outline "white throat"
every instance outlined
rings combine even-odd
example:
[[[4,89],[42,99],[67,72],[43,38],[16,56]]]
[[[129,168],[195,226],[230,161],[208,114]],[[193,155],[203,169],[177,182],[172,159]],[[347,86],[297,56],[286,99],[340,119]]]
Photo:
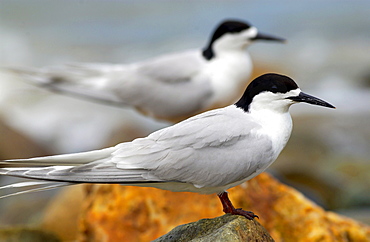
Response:
[[[270,137],[273,143],[273,148],[277,158],[278,154],[282,151],[290,137],[292,130],[292,126],[293,126],[291,117],[289,112],[282,113],[278,112],[270,111],[272,110],[264,109],[266,110],[252,111],[250,114],[256,122],[258,122],[262,127],[261,132],[266,135]]]
[[[274,151],[278,155],[285,146],[290,137],[292,129],[292,120],[289,111],[289,107],[295,102],[293,102],[285,97],[298,95],[300,93],[300,89],[296,89],[284,94],[267,92],[256,95],[250,105],[249,109],[250,115],[264,128],[260,131],[269,136],[273,142]]]

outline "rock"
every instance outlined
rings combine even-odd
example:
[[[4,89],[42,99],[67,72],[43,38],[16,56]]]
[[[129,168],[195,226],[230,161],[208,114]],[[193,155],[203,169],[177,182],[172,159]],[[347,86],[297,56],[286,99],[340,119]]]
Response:
[[[88,185],[87,195],[84,201],[84,212],[82,216],[79,237],[80,241],[150,241],[167,233],[176,226],[196,221],[203,218],[210,218],[219,216],[223,214],[221,204],[216,195],[202,195],[191,193],[177,193],[151,188],[128,187],[117,185]],[[295,241],[370,241],[370,227],[340,215],[326,211],[306,198],[299,192],[279,182],[264,172],[248,182],[229,190],[229,197],[236,207],[241,207],[246,210],[252,211],[259,216],[259,221],[276,241],[282,241],[286,242]]]
[[[190,241],[195,242],[206,242],[221,241],[226,242],[249,241],[262,241],[266,242],[274,240],[268,233],[256,220],[249,220],[241,216],[231,215],[224,215],[213,219],[203,219],[196,222],[178,226],[167,234],[153,241],[154,242],[186,242]]]
[[[202,218],[210,218],[223,215],[221,204],[216,195],[203,195],[191,193],[177,193],[151,188],[128,187],[117,185],[91,185],[87,187],[87,195],[84,201],[84,212],[81,216],[81,229],[79,239],[82,241],[150,241],[167,233],[176,226],[196,221]]]
[[[52,234],[51,233],[36,229],[19,227],[15,227],[13,228],[8,228],[0,229],[0,241],[5,242],[37,242],[57,242],[61,241],[59,238]]]

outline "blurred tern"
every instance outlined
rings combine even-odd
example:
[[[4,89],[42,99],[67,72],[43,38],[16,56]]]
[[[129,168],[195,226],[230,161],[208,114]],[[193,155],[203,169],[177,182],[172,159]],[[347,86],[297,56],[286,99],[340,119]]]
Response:
[[[228,20],[221,23],[214,31],[208,44],[203,50],[198,49],[177,53],[169,54],[141,62],[129,64],[69,64],[39,69],[29,68],[6,68],[11,72],[16,73],[35,84],[59,92],[122,107],[131,106],[144,114],[158,119],[176,122],[207,110],[223,107],[234,103],[242,94],[249,81],[252,70],[252,63],[249,55],[245,50],[250,44],[257,40],[263,40],[284,42],[284,39],[260,33],[256,28],[247,23],[234,20]]]
[[[43,181],[33,181],[8,185],[0,188],[6,190],[13,188],[28,189],[14,193],[9,193],[3,197],[24,193],[80,183],[115,183],[132,186],[153,187],[178,192],[195,192],[205,194],[217,193],[222,203],[224,212],[234,214],[242,215],[250,219],[257,217],[254,213],[240,209],[235,209],[228,197],[226,190],[253,178],[268,168],[276,159],[286,144],[290,136],[292,128],[292,121],[288,110],[291,105],[298,102],[304,102],[325,107],[334,108],[331,104],[302,92],[295,82],[288,77],[276,74],[266,74],[257,78],[248,86],[240,100],[233,105],[205,112],[171,126],[155,132],[144,138],[140,138],[130,142],[118,144],[114,147],[93,151],[74,154],[59,155],[38,158],[10,160],[0,162],[0,174],[19,177],[37,179]]]

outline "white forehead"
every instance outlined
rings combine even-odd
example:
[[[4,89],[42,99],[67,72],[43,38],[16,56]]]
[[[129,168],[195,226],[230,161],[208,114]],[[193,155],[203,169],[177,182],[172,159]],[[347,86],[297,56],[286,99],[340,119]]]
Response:
[[[289,97],[293,96],[297,96],[301,93],[301,89],[300,88],[296,88],[298,89],[290,90],[289,92],[282,94],[288,96]]]
[[[257,36],[258,32],[257,28],[253,26],[251,26],[251,27],[245,30],[241,31],[241,34],[246,37],[249,38],[253,38]]]
[[[291,90],[287,92],[283,93],[279,93],[281,92],[274,93],[269,91],[265,91],[258,94],[253,98],[253,101],[270,100],[279,100],[279,99],[283,100],[287,98],[288,97],[292,97],[297,96],[299,95],[301,91],[300,88],[296,88],[298,89]]]

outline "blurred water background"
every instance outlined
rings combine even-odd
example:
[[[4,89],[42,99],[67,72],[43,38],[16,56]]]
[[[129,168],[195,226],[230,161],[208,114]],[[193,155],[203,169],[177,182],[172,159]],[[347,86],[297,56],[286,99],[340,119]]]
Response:
[[[0,5],[0,66],[26,66],[39,67],[74,62],[96,62],[127,63],[144,59],[165,53],[203,47],[215,25],[225,18],[236,18],[249,21],[261,31],[286,38],[287,44],[256,43],[248,49],[256,66],[263,70],[286,74],[296,80],[304,91],[328,101],[336,106],[336,111],[302,104],[293,106],[291,110],[295,125],[292,137],[285,150],[269,171],[286,183],[294,186],[324,207],[353,217],[369,223],[370,199],[370,37],[370,1],[321,0],[241,1],[172,1],[166,0],[146,1],[113,1],[81,0],[77,1],[1,0]],[[4,126],[0,130],[0,159],[75,152],[100,148],[145,135],[169,124],[144,117],[129,108],[120,108],[106,106],[55,94],[32,86],[5,72],[0,72],[0,123]],[[36,215],[54,192],[0,200],[0,224],[28,223],[38,219]],[[0,183],[7,183],[12,180],[1,178]]]

